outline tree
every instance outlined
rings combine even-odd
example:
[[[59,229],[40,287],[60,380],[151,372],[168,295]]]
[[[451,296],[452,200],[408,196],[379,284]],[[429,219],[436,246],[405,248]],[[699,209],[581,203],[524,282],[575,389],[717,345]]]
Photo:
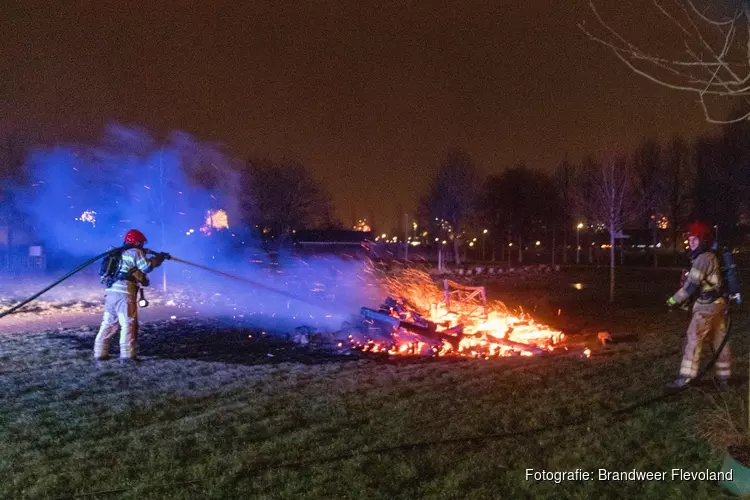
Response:
[[[657,267],[656,245],[658,241],[658,228],[657,223],[664,208],[665,202],[664,171],[660,146],[655,140],[647,140],[640,145],[633,156],[633,171],[636,189],[643,211],[640,224],[642,229],[650,233],[650,239],[653,264]]]
[[[246,199],[243,209],[247,221],[257,227],[264,239],[274,238],[281,241],[290,236],[294,229],[303,229],[333,227],[338,225],[334,219],[331,197],[312,177],[304,165],[294,162],[277,163],[267,160],[251,160],[248,165],[251,196]]]
[[[0,223],[7,219],[16,218],[18,215],[15,204],[15,189],[26,183],[26,173],[24,169],[24,164],[26,153],[26,147],[23,141],[15,134],[9,134],[4,139],[0,139]]]
[[[712,222],[717,227],[721,240],[730,242],[734,241],[742,210],[747,206],[746,202],[748,191],[748,178],[750,174],[750,124],[743,122],[728,125],[721,136],[714,138],[705,138],[698,141],[695,147],[695,166],[696,172],[693,190],[693,203],[692,217]]]
[[[642,212],[637,199],[634,175],[632,167],[626,159],[609,159],[602,163],[590,161],[585,162],[579,178],[579,184],[578,203],[581,211],[591,223],[604,225],[610,237],[610,302],[614,302],[615,280],[615,241],[621,234],[626,224],[638,217]]]
[[[667,204],[667,214],[671,235],[673,252],[677,252],[679,228],[684,226],[689,212],[691,199],[690,192],[693,176],[692,163],[690,157],[690,150],[686,143],[679,137],[674,137],[670,143],[665,153],[664,163],[665,175],[665,193]]]
[[[573,188],[573,184],[575,173],[575,168],[566,158],[557,169],[555,179],[561,205],[561,223],[563,227],[563,264],[567,264],[568,258],[568,247],[569,233],[573,220],[572,218],[574,205]]]
[[[583,22],[579,26],[591,39],[605,46],[635,73],[668,88],[696,95],[705,115],[706,120],[713,123],[728,123],[744,121],[750,117],[750,107],[746,99],[750,92],[750,53],[747,49],[747,32],[750,25],[750,3],[746,0],[728,0],[719,2],[711,0],[676,0],[668,10],[659,0],[654,0],[655,11],[663,17],[665,24],[662,36],[672,35],[676,39],[674,44],[666,43],[660,38],[657,49],[648,48],[648,39],[641,43],[633,40],[639,35],[626,36],[603,18],[591,0],[590,7],[602,33],[598,35],[587,29]],[[729,118],[715,118],[717,110],[722,110],[726,101],[742,101],[744,111]]]
[[[432,234],[436,234],[441,239],[452,239],[456,264],[460,264],[460,240],[462,232],[473,215],[481,183],[481,177],[472,159],[465,151],[458,149],[451,149],[433,178],[427,193],[420,201],[420,215],[430,229]]]
[[[481,198],[481,214],[491,227],[494,235],[508,234],[507,243],[518,244],[518,261],[522,263],[524,242],[533,237],[539,237],[552,231],[562,222],[562,205],[556,184],[550,176],[542,172],[531,170],[523,164],[519,165],[500,174],[491,176],[486,180]]]

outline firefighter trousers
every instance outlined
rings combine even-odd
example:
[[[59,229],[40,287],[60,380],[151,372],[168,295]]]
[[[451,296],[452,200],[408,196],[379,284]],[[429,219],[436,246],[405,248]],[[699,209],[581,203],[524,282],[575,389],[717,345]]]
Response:
[[[728,305],[724,298],[720,298],[711,303],[704,303],[696,302],[693,307],[693,314],[687,332],[682,362],[680,368],[681,377],[696,378],[699,369],[701,354],[704,342],[711,341],[714,352],[719,348],[727,333]],[[715,373],[718,378],[727,379],[731,376],[731,360],[729,344],[727,343],[721,352],[715,364]]]
[[[120,330],[120,359],[134,359],[136,355],[136,343],[138,331],[138,309],[135,295],[112,292],[105,293],[104,312],[101,325],[94,344],[94,358],[99,359],[107,359],[109,352],[109,343],[113,336]]]

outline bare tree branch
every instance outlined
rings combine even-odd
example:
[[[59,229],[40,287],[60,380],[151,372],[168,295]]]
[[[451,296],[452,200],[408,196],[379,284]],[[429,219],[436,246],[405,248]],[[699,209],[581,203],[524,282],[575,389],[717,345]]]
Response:
[[[718,14],[714,20],[708,12],[711,3],[701,10],[696,4],[696,0],[673,0],[674,7],[660,0],[653,0],[654,6],[668,22],[683,38],[685,58],[670,58],[650,52],[635,44],[605,20],[595,5],[594,0],[590,0],[589,5],[594,18],[607,35],[599,36],[588,29],[583,22],[577,26],[591,40],[606,47],[634,73],[652,82],[669,89],[697,94],[699,103],[707,122],[721,124],[734,123],[750,118],[750,112],[739,117],[721,119],[715,118],[709,108],[727,98],[740,98],[750,107],[747,98],[750,94],[750,2],[744,0],[725,6],[717,4]],[[741,28],[747,33],[747,40],[743,43],[738,36]],[[736,61],[737,49],[744,55],[740,61]]]

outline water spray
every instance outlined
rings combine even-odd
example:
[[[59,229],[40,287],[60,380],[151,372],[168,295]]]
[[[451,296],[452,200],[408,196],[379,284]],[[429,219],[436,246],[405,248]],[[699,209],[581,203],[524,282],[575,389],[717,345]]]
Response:
[[[302,302],[317,307],[322,308],[321,305],[298,296],[263,284],[255,281],[250,280],[214,269],[178,258],[165,253],[159,253],[148,250],[145,251],[163,256],[167,259],[197,268],[208,272],[244,283],[276,294],[285,296],[296,301]]]
[[[308,304],[319,309],[323,309],[322,305],[290,293],[250,280],[178,258],[167,253],[144,249],[146,253],[153,254],[164,258],[200,269],[218,275],[235,280],[272,293],[284,296],[293,300]],[[90,259],[74,269],[47,287],[20,303],[4,311],[0,312],[0,318],[10,315],[61,283],[107,255],[121,251],[127,247],[121,247],[109,250]],[[141,287],[141,294],[138,302],[141,307],[148,307],[148,302],[143,295]]]

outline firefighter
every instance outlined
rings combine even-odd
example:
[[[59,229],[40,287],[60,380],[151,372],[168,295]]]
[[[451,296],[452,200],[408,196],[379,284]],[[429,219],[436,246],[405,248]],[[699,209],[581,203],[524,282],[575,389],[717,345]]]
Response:
[[[147,286],[148,281],[145,275],[160,266],[166,257],[161,254],[151,258],[147,258],[143,247],[147,241],[145,235],[138,230],[132,229],[126,233],[123,244],[126,250],[122,251],[120,264],[112,283],[106,288],[104,310],[102,322],[94,343],[94,357],[97,364],[109,358],[109,342],[120,327],[120,365],[128,365],[136,362],[136,343],[138,331],[138,317],[137,294],[139,286]]]
[[[697,376],[704,341],[711,341],[715,352],[727,334],[728,304],[722,293],[722,276],[720,262],[715,253],[711,251],[712,239],[710,227],[702,222],[696,222],[689,225],[688,236],[689,254],[692,266],[683,285],[667,302],[668,307],[673,308],[689,300],[692,296],[697,295],[692,311],[692,316],[687,332],[683,355],[678,378],[667,386],[670,388],[679,388],[684,386]],[[720,354],[715,365],[716,375],[720,389],[726,390],[731,373],[729,344],[726,344]]]

